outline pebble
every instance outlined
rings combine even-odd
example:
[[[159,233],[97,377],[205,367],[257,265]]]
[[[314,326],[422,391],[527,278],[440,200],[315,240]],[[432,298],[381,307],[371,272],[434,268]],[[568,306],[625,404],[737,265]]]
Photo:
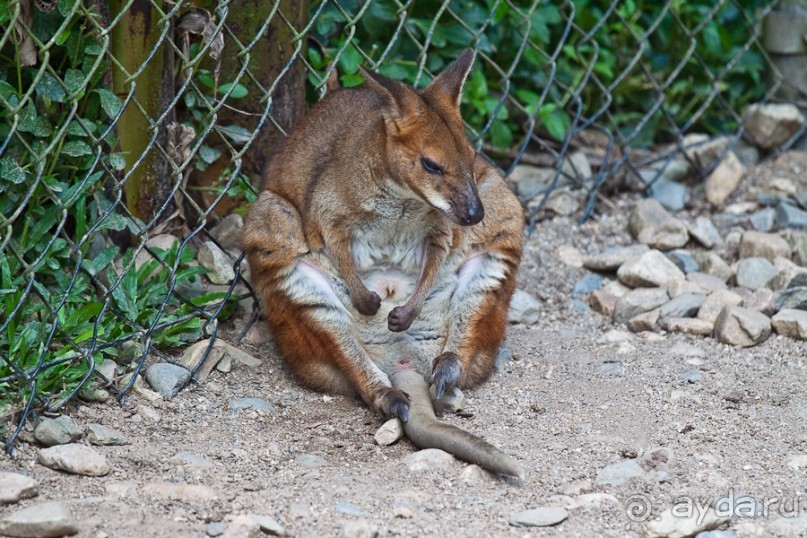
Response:
[[[211,487],[199,484],[191,484],[180,482],[157,481],[147,483],[142,486],[141,491],[144,495],[158,499],[168,499],[191,504],[205,503],[216,499],[218,495],[215,490]]]
[[[212,468],[214,465],[210,460],[204,457],[197,454],[181,451],[179,451],[173,456],[178,460],[196,467],[203,468]]]
[[[714,530],[712,531],[707,531],[698,533],[695,538],[738,538],[737,534],[730,530]]]
[[[213,242],[208,240],[204,242],[203,246],[199,249],[197,256],[199,263],[209,271],[206,275],[212,283],[221,285],[230,284],[235,277],[234,262],[226,253]]]
[[[34,437],[38,442],[47,447],[75,442],[82,437],[84,433],[74,421],[68,416],[63,415],[56,418],[44,418],[40,419],[34,431]]]
[[[248,353],[232,345],[220,338],[216,340],[214,345],[224,350],[225,357],[229,357],[234,361],[250,368],[256,368],[262,365],[263,361],[254,357]]]
[[[659,288],[650,288],[648,289],[639,289],[631,291],[618,299],[615,309],[614,318],[617,323],[627,323],[631,318],[659,307],[669,300],[669,295],[666,290]]]
[[[312,454],[300,454],[294,458],[295,463],[303,467],[310,468],[317,468],[327,466],[328,464],[327,460],[319,456]]]
[[[648,190],[648,195],[652,198],[656,200],[669,211],[677,212],[684,208],[688,197],[688,191],[687,187],[676,181],[671,180],[665,177],[661,176],[652,183]]]
[[[226,523],[222,522],[210,522],[206,527],[206,532],[208,536],[215,537],[221,536],[226,531],[227,527]]]
[[[431,384],[430,393],[434,409],[438,415],[447,414],[452,414],[460,412],[465,407],[466,398],[461,389],[455,386],[445,391],[443,395],[440,399],[436,399],[435,387]]]
[[[571,245],[561,245],[555,252],[555,256],[564,264],[570,267],[579,268],[583,267],[583,256],[581,252]]]
[[[683,380],[693,384],[701,380],[702,376],[701,372],[696,370],[688,369],[682,369],[679,374]]]
[[[515,513],[509,515],[508,519],[509,525],[520,527],[544,527],[557,525],[567,519],[569,514],[566,509],[559,507],[542,507]]]
[[[807,286],[807,268],[801,267],[786,258],[775,258],[773,265],[777,271],[777,275],[769,280],[766,287],[776,291],[803,286]]]
[[[350,515],[359,516],[367,516],[368,514],[363,510],[359,507],[349,502],[341,501],[336,502],[336,508],[339,512]]]
[[[255,522],[264,533],[277,536],[282,536],[286,534],[284,527],[272,517],[251,513],[246,516]]]
[[[791,254],[790,246],[786,240],[777,234],[752,231],[746,231],[742,236],[739,248],[739,257],[744,258],[759,257],[773,260],[778,257],[781,257],[789,259]]]
[[[508,322],[513,323],[531,325],[537,322],[540,317],[541,304],[539,300],[523,290],[517,289],[513,295],[508,312]]]
[[[651,199],[643,199],[638,202],[631,213],[629,219],[629,231],[639,242],[660,250],[669,250],[682,247],[689,241],[689,234],[684,223],[672,216],[658,201]]]
[[[699,286],[708,292],[712,292],[727,289],[727,285],[723,279],[719,277],[699,272],[689,273],[686,277],[687,280]]]
[[[787,142],[804,124],[805,120],[803,115],[795,105],[788,103],[768,103],[766,104],[753,104],[746,110],[744,126],[747,139],[762,149],[777,148]]]
[[[621,297],[632,290],[617,280],[612,280],[602,286],[601,291],[608,293],[618,298]]]
[[[770,289],[764,288],[760,288],[748,297],[744,298],[741,306],[754,310],[756,310],[768,316],[772,316],[775,311],[775,305],[774,294]]]
[[[211,339],[204,339],[187,348],[178,362],[190,370],[196,369],[195,380],[200,383],[205,381],[213,369],[222,359],[224,355],[224,349],[220,346],[214,344],[219,341],[211,342]],[[207,353],[204,362],[200,365],[206,351]]]
[[[499,349],[495,363],[495,367],[497,371],[503,371],[507,366],[514,358],[513,352],[507,348],[503,347]]]
[[[638,244],[629,246],[615,247],[607,249],[596,255],[584,258],[583,262],[583,266],[588,269],[593,271],[608,272],[615,271],[623,264],[629,260],[636,258],[640,256],[649,250],[648,245]]]
[[[760,312],[736,306],[726,306],[719,315],[715,323],[714,333],[717,340],[726,344],[743,347],[748,347],[756,345],[767,339],[771,332],[771,322],[769,318]]]
[[[694,253],[695,258],[699,265],[700,273],[689,273],[692,274],[707,274],[718,278],[725,283],[735,274],[726,261],[722,259],[719,255],[714,252],[708,251],[699,251]]]
[[[210,231],[211,236],[224,248],[230,250],[241,250],[241,235],[244,224],[243,216],[235,213],[231,213],[219,221]]]
[[[637,459],[629,459],[608,465],[599,470],[595,479],[595,484],[600,485],[606,485],[621,486],[626,484],[630,479],[643,476],[647,473],[641,466]]]
[[[157,363],[150,366],[147,370],[145,376],[146,380],[153,389],[162,396],[171,400],[188,383],[191,374],[189,370],[180,366],[168,363]]]
[[[228,404],[228,409],[231,411],[238,411],[247,409],[251,409],[268,413],[273,413],[277,411],[277,407],[265,400],[251,397],[232,399]]]
[[[94,445],[107,446],[122,445],[126,445],[130,443],[127,437],[122,433],[117,430],[98,424],[88,424],[85,429],[88,441]]]
[[[753,257],[741,259],[737,265],[736,281],[737,285],[754,291],[767,285],[772,279],[778,275],[779,271],[771,262],[764,258]]]
[[[741,304],[743,300],[741,296],[735,292],[726,289],[713,292],[708,296],[701,306],[698,312],[697,317],[702,320],[709,322],[713,327],[718,317],[725,306],[736,306]]]
[[[689,273],[699,271],[699,265],[690,251],[681,249],[677,249],[667,253],[666,255],[679,269],[685,273]]]
[[[507,178],[509,183],[512,185],[517,195],[523,200],[528,200],[533,198],[546,190],[547,186],[551,183],[556,174],[555,168],[546,168],[520,164],[515,167]],[[563,176],[558,179],[562,180]]]
[[[460,479],[463,483],[470,484],[476,484],[491,483],[496,480],[494,474],[475,464],[469,464],[460,472]]]
[[[623,364],[618,361],[606,361],[598,365],[597,370],[597,374],[603,376],[615,376],[620,375],[623,371]]]
[[[807,340],[807,311],[794,309],[782,309],[771,320],[772,326],[776,333],[781,335],[800,340]]]
[[[687,318],[694,317],[698,312],[701,306],[706,300],[706,295],[700,294],[684,293],[674,298],[660,307],[659,317],[662,324],[669,318]]]
[[[668,509],[646,523],[645,530],[645,536],[649,538],[686,538],[694,536],[700,532],[714,529],[722,525],[730,519],[728,517],[718,516],[713,509],[709,508],[705,514],[699,510],[693,509],[690,517],[685,517],[681,514],[672,512],[672,509]]]
[[[589,274],[575,282],[572,292],[572,297],[583,295],[587,295],[599,289],[605,280],[604,276],[597,274]]]
[[[376,432],[374,438],[377,444],[381,446],[388,446],[400,440],[404,435],[403,426],[399,418],[394,418],[385,422]]]
[[[656,308],[648,312],[643,313],[633,317],[627,323],[628,329],[633,332],[653,331],[656,330],[660,316],[660,309]]]
[[[144,404],[139,404],[136,408],[137,414],[143,418],[151,422],[155,423],[160,422],[162,418],[159,412],[153,408]]]
[[[789,308],[803,310],[807,310],[807,286],[797,287],[784,290],[775,294],[776,308],[778,310]]]
[[[590,294],[587,300],[587,304],[596,312],[609,318],[613,317],[618,298],[612,294],[602,290],[596,290]]]
[[[33,478],[22,474],[11,472],[0,472],[0,505],[13,504],[18,502],[23,499],[34,497],[38,494],[38,484]]]
[[[619,281],[630,287],[658,287],[670,281],[684,279],[685,275],[677,266],[658,250],[650,250],[639,257],[625,263],[617,270]]]
[[[635,338],[630,333],[620,330],[616,329],[612,329],[601,336],[598,340],[599,343],[605,343],[610,344],[628,342],[632,341]]]
[[[259,524],[246,515],[242,514],[234,517],[227,526],[224,533],[222,534],[223,538],[259,538],[261,534]]]
[[[801,232],[787,231],[787,238],[788,242],[791,246],[792,252],[792,260],[798,265],[803,267],[807,266],[807,233]]]
[[[446,469],[452,467],[456,461],[454,457],[443,450],[431,448],[418,451],[410,454],[404,458],[404,463],[410,471],[416,472],[425,471],[431,471],[439,469]]]
[[[342,536],[345,538],[375,538],[378,536],[379,532],[378,526],[365,520],[356,520],[352,521],[344,522],[342,529]]]
[[[666,331],[705,336],[710,335],[713,331],[713,324],[701,319],[695,318],[669,318],[666,322]]]
[[[688,226],[689,233],[695,240],[708,249],[723,246],[723,241],[718,230],[709,217],[701,216],[696,218],[694,222]]]
[[[749,218],[750,223],[755,230],[763,232],[769,232],[773,230],[775,225],[776,213],[774,209],[770,208],[765,208],[752,214]]]
[[[65,471],[69,473],[90,476],[106,476],[111,470],[104,456],[89,446],[78,444],[66,444],[38,450],[38,462],[43,465],[52,469]]]
[[[704,186],[705,198],[711,204],[718,207],[722,207],[730,196],[732,195],[739,185],[747,170],[737,156],[733,151],[728,151],[721,162],[711,173],[707,178]]]
[[[45,502],[7,514],[0,519],[0,534],[12,537],[49,538],[56,538],[75,534],[79,532],[78,522],[67,507],[59,502]]]
[[[674,298],[685,293],[704,294],[708,294],[709,291],[697,284],[686,280],[674,280],[666,283],[661,287],[667,290],[671,298]]]

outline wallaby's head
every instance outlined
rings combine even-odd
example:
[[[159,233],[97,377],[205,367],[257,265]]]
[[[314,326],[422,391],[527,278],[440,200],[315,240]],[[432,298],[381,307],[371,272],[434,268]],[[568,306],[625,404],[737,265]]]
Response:
[[[406,187],[426,202],[461,225],[473,225],[483,220],[484,210],[478,194],[474,168],[475,152],[466,138],[460,114],[461,89],[474,61],[474,51],[468,48],[421,92],[402,83],[374,73],[364,72],[367,84],[379,98],[386,136],[385,158],[393,180]]]

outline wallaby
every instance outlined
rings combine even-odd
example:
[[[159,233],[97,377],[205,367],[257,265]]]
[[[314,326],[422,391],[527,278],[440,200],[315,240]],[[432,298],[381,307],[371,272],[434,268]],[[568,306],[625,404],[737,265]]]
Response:
[[[431,379],[438,399],[452,386],[469,387],[484,381],[492,372],[504,331],[522,248],[523,214],[520,204],[493,167],[474,152],[465,135],[460,114],[460,91],[473,63],[473,51],[465,51],[421,92],[377,74],[365,72],[366,85],[333,92],[312,108],[300,125],[289,135],[265,172],[262,190],[246,220],[242,242],[250,263],[252,281],[263,301],[265,315],[284,359],[302,383],[316,390],[357,394],[381,415],[409,419],[410,399],[403,390],[391,387],[390,375],[410,366]]]

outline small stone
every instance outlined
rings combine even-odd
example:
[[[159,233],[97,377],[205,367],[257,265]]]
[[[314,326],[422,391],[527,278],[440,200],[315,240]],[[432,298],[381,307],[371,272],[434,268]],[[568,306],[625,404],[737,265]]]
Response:
[[[230,284],[235,277],[234,262],[226,253],[213,242],[208,240],[204,242],[197,255],[198,262],[208,270],[207,276],[210,281],[215,284]]]
[[[702,294],[706,295],[710,292],[708,290],[693,282],[679,279],[667,282],[661,287],[667,290],[671,298],[674,298],[685,293]]]
[[[659,321],[660,313],[660,309],[656,308],[656,309],[635,316],[627,322],[628,329],[633,332],[652,331],[656,330]]]
[[[807,212],[789,203],[780,202],[775,209],[776,223],[781,228],[807,228]]]
[[[749,217],[749,221],[754,229],[761,232],[769,232],[773,230],[775,225],[776,213],[774,209],[770,208],[765,208],[754,213]]]
[[[772,290],[777,291],[785,289],[798,287],[807,286],[807,268],[801,267],[785,258],[775,258],[773,265],[777,271],[777,275],[769,280],[766,287]]]
[[[630,479],[644,476],[646,472],[636,459],[628,459],[612,464],[608,465],[599,470],[595,479],[595,484],[600,485],[606,485],[621,486],[626,484]]]
[[[613,329],[602,335],[598,340],[599,343],[617,344],[625,342],[630,342],[635,338],[629,333],[621,330]]]
[[[782,104],[770,103],[768,104],[755,104],[750,106],[745,115],[745,134],[748,140],[763,149],[775,148],[779,147],[789,140],[803,125],[805,120],[798,108],[792,104]]]
[[[247,409],[251,409],[268,413],[273,413],[277,411],[277,408],[272,404],[265,400],[257,398],[248,397],[232,399],[228,404],[228,409],[231,411],[239,411]]]
[[[743,299],[741,306],[749,309],[758,311],[768,316],[772,316],[775,311],[775,304],[774,295],[772,291],[766,288],[760,288],[748,297]]]
[[[78,391],[78,396],[82,401],[89,402],[104,403],[110,398],[110,394],[107,390],[95,387],[83,387]]]
[[[234,346],[219,338],[216,341],[214,345],[223,349],[225,357],[230,357],[233,361],[251,368],[256,368],[262,365],[263,361],[254,357],[248,353]]]
[[[572,496],[576,496],[581,494],[591,489],[592,487],[592,480],[585,479],[561,485],[557,490],[559,494],[563,495]]]
[[[83,432],[74,421],[69,417],[63,415],[54,419],[48,418],[42,418],[38,423],[34,431],[34,438],[40,443],[45,446],[61,445],[74,442],[83,437]]]
[[[286,533],[284,527],[277,522],[274,518],[268,516],[250,513],[246,516],[254,521],[264,533],[276,536],[282,536]]]
[[[224,249],[237,251],[241,250],[241,235],[244,224],[243,217],[236,213],[231,213],[223,218],[220,222],[209,231],[211,235]]]
[[[196,381],[200,383],[206,381],[210,373],[218,364],[224,356],[224,349],[220,346],[216,346],[215,342],[211,342],[211,339],[206,339],[198,342],[187,348],[178,362],[187,368],[191,370],[198,368],[195,374]],[[208,356],[205,356],[206,351]],[[202,362],[204,356],[204,363]]]
[[[22,474],[10,472],[0,472],[0,505],[13,504],[18,502],[23,499],[34,497],[38,494],[38,483],[32,478]]]
[[[152,498],[179,501],[190,504],[196,504],[209,502],[218,498],[216,491],[211,487],[203,485],[178,482],[157,481],[144,484],[141,489],[142,494]]]
[[[106,384],[111,384],[114,380],[117,366],[116,362],[110,359],[103,359],[101,363],[96,365],[95,369],[97,373],[102,375]],[[136,346],[129,346],[128,349],[136,349]],[[139,356],[131,358],[135,361]]]
[[[581,252],[571,245],[566,244],[559,247],[555,252],[557,259],[566,265],[572,267],[579,268],[583,267],[583,256]]]
[[[572,297],[583,295],[587,295],[600,288],[606,278],[598,274],[588,274],[576,282],[572,291]]]
[[[0,519],[0,534],[8,537],[55,538],[72,535],[79,532],[78,523],[70,511],[64,504],[57,502],[44,502],[6,515]]]
[[[241,514],[233,518],[227,526],[222,538],[260,538],[261,532],[258,523],[246,515]]]
[[[145,376],[146,380],[155,391],[166,398],[171,399],[187,384],[190,379],[190,371],[180,366],[168,363],[157,363],[150,366],[147,370]]]
[[[497,371],[503,371],[510,362],[514,359],[513,353],[510,349],[502,347],[499,351],[496,358],[495,367]]]
[[[600,290],[596,290],[588,296],[587,304],[596,312],[609,318],[613,317],[614,312],[618,298],[610,293]]]
[[[621,297],[632,290],[617,280],[612,280],[605,284],[601,289],[601,290],[610,294],[618,298]]]
[[[557,525],[567,519],[569,514],[566,509],[559,507],[542,507],[511,514],[508,518],[509,525],[520,527],[545,527]]]
[[[628,286],[635,287],[657,287],[672,280],[677,280],[685,278],[684,273],[662,253],[657,250],[650,250],[639,257],[629,261],[622,265],[617,272],[619,280]]]
[[[641,242],[659,250],[669,250],[682,247],[688,242],[689,236],[686,226],[679,220],[674,217],[655,200],[645,198],[637,203],[629,218],[629,230],[632,236]]]
[[[439,399],[436,399],[435,386],[431,384],[430,393],[434,409],[438,415],[447,414],[454,414],[460,412],[464,408],[466,400],[465,396],[459,388],[454,386],[444,392],[443,396]]]
[[[771,320],[762,313],[736,306],[726,306],[721,312],[716,321],[714,332],[716,339],[722,343],[743,347],[748,347],[756,345],[767,339],[771,332]]]
[[[446,469],[452,467],[456,461],[453,456],[442,450],[430,448],[415,452],[405,457],[404,463],[410,471],[416,472],[423,471],[432,471],[440,469]]]
[[[669,318],[666,322],[666,331],[705,336],[711,335],[713,329],[713,324],[707,321],[696,318]]]
[[[312,454],[300,454],[295,457],[295,463],[303,467],[312,468],[317,468],[329,465],[328,464],[327,460],[319,456]]]
[[[728,530],[714,530],[712,531],[707,531],[698,533],[695,538],[739,538],[735,532]]]
[[[206,533],[208,536],[215,537],[221,536],[226,531],[227,527],[226,523],[222,522],[210,522],[206,527]]]
[[[160,413],[153,408],[143,404],[141,404],[136,407],[137,414],[149,421],[153,423],[161,422],[161,417]]]
[[[179,451],[174,456],[175,459],[182,463],[188,464],[194,467],[209,469],[214,467],[214,464],[208,459],[200,455],[183,451]]]
[[[90,447],[78,444],[65,444],[39,450],[38,455],[38,462],[43,465],[52,469],[65,471],[69,473],[90,476],[104,476],[110,472],[110,467],[107,463],[105,457]]]
[[[106,446],[124,445],[129,444],[128,438],[122,433],[114,429],[98,424],[88,424],[85,429],[88,441],[93,445]]]
[[[795,287],[775,293],[776,306],[776,310],[791,308],[792,309],[807,310],[807,286],[800,287]]]
[[[556,189],[551,194],[545,205],[545,209],[551,211],[555,214],[561,216],[568,216],[573,214],[580,209],[580,199],[567,189]]]
[[[648,195],[657,201],[668,210],[674,212],[679,211],[684,208],[688,197],[688,191],[687,187],[676,181],[671,180],[661,176],[653,182],[649,189]]]
[[[708,274],[698,272],[694,272],[687,275],[686,277],[688,281],[700,287],[710,293],[715,291],[719,291],[727,289],[727,286],[724,280],[719,277]]]
[[[752,290],[756,290],[764,287],[780,272],[771,262],[764,258],[751,257],[742,259],[737,263],[736,285]]]
[[[659,307],[663,304],[669,301],[669,295],[666,290],[658,288],[652,288],[648,289],[639,289],[631,291],[618,299],[615,309],[614,316],[614,320],[619,323],[627,323],[631,318]]]
[[[722,207],[731,194],[736,190],[746,173],[746,168],[733,151],[729,151],[717,167],[711,173],[707,178],[705,184],[705,196],[708,202],[715,206]]]
[[[708,508],[705,514],[698,510],[691,510],[683,515],[668,509],[647,522],[645,528],[645,537],[650,538],[691,538],[700,532],[714,529],[722,525],[730,519],[728,517],[718,516],[713,508]]]
[[[378,526],[365,520],[356,520],[343,523],[342,534],[343,538],[375,538],[378,536],[379,532]]]
[[[807,233],[802,232],[786,231],[787,240],[791,247],[792,251],[792,259],[798,266],[807,267]]]
[[[788,468],[794,470],[803,469],[807,469],[807,454],[800,454],[796,455],[788,456],[786,460],[786,464]]]
[[[365,516],[368,514],[366,512],[356,505],[349,502],[341,501],[336,503],[336,508],[339,512],[350,515],[359,516]]]
[[[679,374],[682,379],[687,382],[692,384],[696,383],[700,381],[702,377],[702,375],[699,371],[690,369],[683,369]]]
[[[403,426],[399,418],[394,418],[385,422],[376,432],[374,438],[377,444],[381,446],[388,446],[400,440],[404,435]]]
[[[580,182],[584,182],[592,178],[593,174],[591,164],[588,157],[584,151],[574,151],[569,154],[567,158],[563,161],[562,169],[563,173],[573,178],[575,178]]]
[[[752,231],[747,231],[742,236],[740,245],[739,258],[759,257],[773,260],[778,257],[790,259],[790,247],[786,240],[776,234],[765,233]]]
[[[513,295],[508,312],[508,321],[511,323],[517,323],[531,325],[537,322],[540,317],[541,304],[539,300],[523,290],[517,289]]]
[[[400,519],[411,519],[414,515],[413,511],[409,508],[404,506],[397,506],[393,508],[393,517]]]
[[[706,301],[706,295],[686,293],[678,296],[660,307],[660,321],[663,325],[670,318],[687,318],[694,317],[698,312],[701,306]]]
[[[771,320],[773,328],[778,334],[800,340],[807,340],[807,311],[794,309],[782,309]]]
[[[545,168],[522,164],[516,166],[507,179],[520,199],[527,200],[534,198],[539,194],[546,191],[556,174],[555,168]]]
[[[597,255],[585,257],[583,261],[583,266],[588,269],[593,271],[606,272],[616,271],[620,266],[629,260],[636,258],[649,251],[649,247],[642,244],[619,247],[613,247],[605,250]]]
[[[736,306],[741,304],[743,300],[741,296],[733,291],[725,290],[718,290],[709,295],[700,307],[697,317],[702,320],[706,321],[713,327],[721,311],[727,306]]]
[[[695,258],[699,265],[699,272],[720,278],[724,282],[729,281],[734,274],[727,262],[714,252],[709,251],[705,252],[698,252],[694,253]]]
[[[668,252],[666,255],[678,268],[686,274],[687,273],[699,271],[699,265],[690,251],[678,249]]]
[[[260,347],[270,343],[273,339],[273,335],[269,329],[268,324],[258,321],[252,325],[244,336],[242,342],[253,346]]]
[[[723,242],[718,230],[709,218],[701,216],[696,218],[694,223],[690,224],[688,228],[689,234],[702,245],[709,249],[722,246]]]
[[[704,358],[706,354],[702,348],[683,342],[675,345],[669,351],[670,354],[677,357],[692,358]]]

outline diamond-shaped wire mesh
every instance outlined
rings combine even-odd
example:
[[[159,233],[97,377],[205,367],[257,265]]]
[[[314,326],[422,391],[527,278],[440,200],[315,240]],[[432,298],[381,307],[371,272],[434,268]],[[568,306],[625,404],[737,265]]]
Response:
[[[649,186],[670,165],[683,162],[702,178],[716,162],[693,162],[686,147],[704,140],[689,133],[727,134],[735,144],[742,136],[742,112],[749,103],[770,100],[782,81],[759,41],[758,25],[777,2],[726,0],[668,1],[408,0],[253,1],[113,0],[13,0],[0,9],[0,300],[0,400],[6,429],[2,438],[9,449],[31,411],[56,411],[76,396],[91,401],[125,396],[149,357],[176,363],[184,345],[207,339],[186,367],[195,375],[213,348],[220,322],[236,323],[242,336],[259,317],[237,236],[238,221],[259,188],[261,169],[307,107],[330,91],[362,82],[359,65],[422,87],[466,46],[477,49],[477,63],[464,89],[463,112],[471,142],[497,162],[508,175],[522,162],[542,172],[545,182],[514,185],[532,228],[546,213],[544,205],[558,186],[585,192],[577,217],[590,217],[603,187]]]

